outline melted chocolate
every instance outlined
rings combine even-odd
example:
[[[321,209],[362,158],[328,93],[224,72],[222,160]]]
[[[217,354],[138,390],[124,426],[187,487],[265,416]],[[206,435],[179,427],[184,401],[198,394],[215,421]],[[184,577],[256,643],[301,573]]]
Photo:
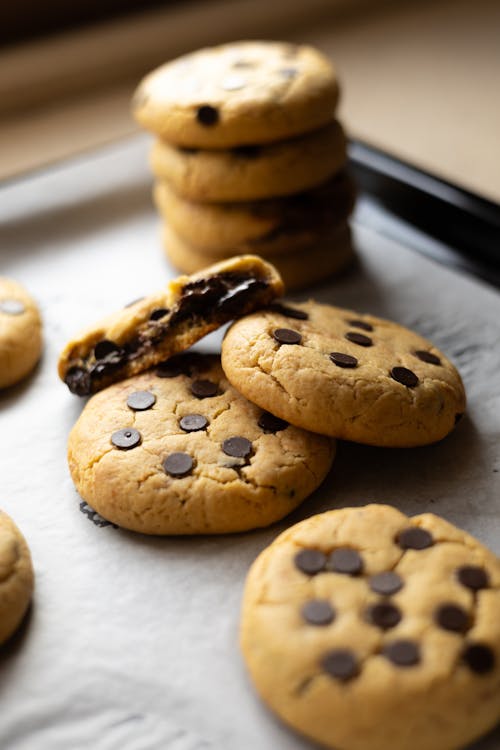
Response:
[[[78,360],[67,370],[64,380],[71,392],[85,397],[116,378],[109,378],[129,362],[142,356],[150,349],[163,341],[167,333],[181,323],[188,321],[194,323],[204,319],[208,322],[218,321],[222,324],[233,317],[247,313],[251,308],[256,295],[269,287],[269,283],[244,273],[230,272],[187,283],[184,287],[178,303],[169,317],[166,312],[160,319],[151,319],[143,324],[142,330],[120,348],[116,345],[97,348],[97,352],[106,355],[97,359],[93,350],[85,360]]]

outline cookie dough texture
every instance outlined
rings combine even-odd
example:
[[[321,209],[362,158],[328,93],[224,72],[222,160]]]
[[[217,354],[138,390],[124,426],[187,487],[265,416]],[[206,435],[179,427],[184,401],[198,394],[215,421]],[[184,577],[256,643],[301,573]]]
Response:
[[[224,151],[182,149],[161,140],[155,142],[151,155],[151,167],[157,178],[166,180],[178,195],[190,200],[202,202],[227,201],[246,201],[294,194],[319,185],[338,172],[346,163],[346,139],[341,125],[335,120],[320,129],[294,139],[263,146],[242,147]]]
[[[236,322],[228,331],[222,344],[222,364],[228,379],[248,398],[263,408],[272,408],[276,415],[300,427],[335,437],[378,446],[399,447],[424,445],[440,440],[450,432],[465,410],[465,392],[459,373],[443,353],[421,336],[393,322],[335,307],[310,302],[292,306],[307,316],[303,321],[274,311],[263,311]],[[281,343],[275,338],[279,329],[286,329],[297,343]]]
[[[148,534],[204,534],[235,532],[268,525],[289,513],[320,484],[330,468],[334,455],[334,441],[284,424],[259,426],[263,411],[242,397],[225,379],[218,357],[185,354],[173,359],[164,367],[115,384],[91,398],[71,432],[68,447],[69,466],[73,480],[83,499],[106,519],[128,529]],[[137,411],[127,405],[137,392],[146,392],[147,408]],[[123,436],[123,430],[130,433],[131,448],[119,448],[112,442]]]
[[[143,371],[172,355],[185,350],[201,338],[230,320],[251,310],[268,304],[283,293],[283,283],[275,268],[258,257],[246,255],[225,260],[209,267],[207,260],[199,274],[176,278],[159,292],[136,301],[85,330],[67,343],[60,356],[58,366],[59,375],[73,392],[79,395],[88,395],[116,381]]]
[[[349,225],[342,221],[339,225],[319,231],[308,230],[304,231],[278,233],[270,239],[252,243],[253,251],[258,252],[275,266],[288,290],[297,290],[328,279],[333,275],[344,270],[355,258]],[[215,261],[217,257],[187,243],[167,226],[164,227],[163,234],[165,254],[174,267],[185,273],[193,273],[206,265]],[[232,248],[231,252],[246,252],[247,244]]]
[[[328,58],[310,46],[264,41],[243,41],[195,51],[165,64],[148,75],[141,83],[134,98],[133,107],[135,117],[140,124],[170,142],[182,146],[214,149],[270,142],[295,136],[320,127],[330,121],[338,99],[338,85],[335,71]]]
[[[185,242],[214,257],[227,257],[236,248],[244,252],[271,253],[289,253],[306,246],[317,240],[321,234],[345,221],[354,207],[355,190],[352,179],[343,172],[314,189],[292,196],[261,201],[228,203],[201,203],[183,199],[165,181],[155,184],[154,194],[156,205],[171,229]]]
[[[390,506],[369,506],[331,511],[308,519],[286,530],[259,556],[249,572],[245,588],[241,625],[241,649],[253,682],[264,701],[290,726],[325,746],[345,750],[459,750],[493,727],[500,718],[500,560],[474,538],[432,513],[408,518]],[[406,530],[424,530],[431,545],[420,549],[404,547]],[[351,574],[337,570],[346,548],[357,557],[361,567]],[[387,594],[377,593],[376,576],[383,573],[400,582]],[[477,590],[460,581],[464,568],[472,568],[481,585]],[[305,572],[300,566],[312,552],[317,564]],[[460,621],[449,617],[449,611],[460,612],[463,619],[459,630],[449,628]],[[388,612],[400,614],[389,625]]]
[[[29,605],[33,590],[34,575],[30,553],[26,542],[20,531],[8,515],[0,510],[0,644],[5,642],[14,632],[20,623]]]
[[[34,367],[40,358],[42,347],[42,323],[38,308],[34,300],[20,284],[5,277],[0,277],[0,388],[5,388],[16,383],[26,376]]]

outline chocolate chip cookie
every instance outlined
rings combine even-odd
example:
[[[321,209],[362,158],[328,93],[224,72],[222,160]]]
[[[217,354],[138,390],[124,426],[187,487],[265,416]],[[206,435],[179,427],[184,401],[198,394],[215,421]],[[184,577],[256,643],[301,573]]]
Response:
[[[30,552],[26,542],[20,531],[9,516],[0,510],[0,644],[5,642],[14,632],[20,623],[27,610],[32,596],[34,576]]]
[[[224,376],[217,356],[190,353],[172,358],[151,371],[113,385],[90,399],[70,434],[68,452],[71,475],[82,498],[104,518],[122,527],[147,534],[194,534],[235,532],[268,525],[286,515],[319,486],[331,466],[335,450],[333,440],[298,429],[251,404],[232,387]]]
[[[20,284],[5,277],[0,277],[0,388],[4,388],[16,383],[26,376],[34,368],[40,357],[42,348],[42,323],[38,308],[34,300]]]
[[[140,372],[177,353],[185,350],[202,337],[234,318],[265,305],[283,293],[283,283],[275,268],[258,257],[248,255],[227,260],[210,267],[191,277],[181,276],[160,292],[137,301],[124,309],[102,320],[70,341],[64,349],[59,360],[59,375],[73,393],[82,396],[89,395],[116,381]]]
[[[241,641],[244,658],[256,689],[267,704],[293,728],[325,746],[345,750],[457,750],[464,747],[496,724],[500,717],[500,560],[473,537],[431,513],[409,518],[390,506],[373,505],[332,511],[308,519],[284,531],[258,558],[248,574],[243,603]]]
[[[248,146],[216,151],[193,149],[183,149],[159,140],[154,144],[151,155],[152,172],[161,180],[166,180],[180,197],[202,203],[220,201],[231,202],[255,200],[298,193],[321,184],[340,171],[346,162],[346,139],[341,125],[333,120],[329,124],[318,130],[291,140],[282,141],[263,146]]]
[[[268,238],[254,244],[255,249],[262,257],[271,261],[279,273],[287,289],[294,290],[305,288],[315,283],[325,281],[335,274],[344,270],[355,258],[349,225],[344,221],[331,227],[323,227],[306,231],[278,231]],[[165,254],[175,268],[185,273],[192,273],[210,263],[215,262],[219,257],[189,244],[179,237],[169,226],[164,226],[163,235]],[[232,247],[231,255],[240,249]]]
[[[397,447],[425,445],[441,439],[451,431],[465,410],[465,392],[460,376],[453,364],[430,342],[419,335],[393,322],[335,307],[310,302],[286,307],[277,305],[236,322],[228,331],[222,344],[222,364],[229,381],[248,398],[263,408],[272,408],[275,414],[297,426],[327,435],[377,446]]]
[[[266,257],[280,253],[288,254],[310,246],[329,230],[346,220],[354,206],[355,191],[352,179],[343,172],[318,187],[296,195],[260,201],[228,203],[201,203],[183,199],[164,181],[156,184],[154,194],[157,207],[171,229],[187,244],[214,257],[227,257],[234,254],[253,252]]]
[[[338,98],[338,84],[335,70],[327,57],[312,47],[287,43],[260,41],[242,41],[196,51],[167,63],[146,76],[138,88],[133,101],[134,115],[139,123],[168,141],[181,146],[218,149],[265,143],[288,138],[319,128],[331,120]]]

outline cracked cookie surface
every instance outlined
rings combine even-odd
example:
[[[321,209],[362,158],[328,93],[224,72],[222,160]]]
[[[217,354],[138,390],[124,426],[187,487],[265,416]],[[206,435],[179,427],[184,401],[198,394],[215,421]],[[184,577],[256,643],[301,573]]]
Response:
[[[42,348],[42,324],[40,314],[37,306],[33,299],[19,283],[5,277],[0,277],[0,388],[4,388],[14,384],[26,376],[34,367],[39,360]]]
[[[166,181],[178,195],[186,199],[202,203],[251,201],[291,195],[310,189],[325,182],[344,167],[347,158],[345,133],[338,121],[333,121],[325,127],[294,139],[261,146],[241,147],[222,151],[190,149],[182,149],[161,140],[156,140],[151,153],[151,167],[157,178]]]
[[[335,446],[332,440],[297,429],[263,411],[240,395],[225,379],[218,356],[189,353],[171,359],[160,367],[111,386],[90,399],[71,432],[68,445],[68,458],[71,475],[82,498],[104,518],[122,527],[148,534],[190,534],[235,532],[268,525],[288,514],[323,481],[333,461]]]
[[[270,142],[295,136],[318,128],[330,121],[338,99],[338,85],[335,70],[326,56],[311,46],[265,41],[243,41],[199,50],[176,59],[156,69],[141,82],[133,100],[134,115],[140,124],[172,143],[189,147],[220,148]]]
[[[8,515],[0,510],[0,644],[5,642],[14,632],[20,623],[28,607],[32,596],[34,576],[30,552],[26,542],[19,529]]]
[[[250,675],[261,697],[286,722],[315,741],[339,750],[459,750],[494,726],[500,718],[500,560],[470,535],[431,513],[409,518],[390,506],[373,505],[331,511],[310,518],[286,530],[257,558],[248,575],[243,602],[240,643]]]
[[[273,407],[274,413],[300,427],[347,440],[379,446],[405,447],[423,445],[440,440],[450,432],[465,411],[465,391],[458,371],[442,352],[421,336],[395,323],[349,310],[309,302],[283,306],[276,304],[268,310],[248,316],[233,324],[226,334],[222,347],[222,365],[229,380],[248,398],[263,408]]]

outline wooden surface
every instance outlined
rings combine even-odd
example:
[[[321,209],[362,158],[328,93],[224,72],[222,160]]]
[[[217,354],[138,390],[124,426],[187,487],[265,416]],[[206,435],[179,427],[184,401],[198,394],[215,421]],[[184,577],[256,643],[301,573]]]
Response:
[[[142,74],[162,61],[197,47],[237,38],[273,37],[311,42],[327,52],[336,63],[344,87],[340,113],[350,133],[500,203],[500,45],[498,39],[500,4],[495,0],[449,0],[393,3],[357,0],[289,0],[285,5],[259,0],[216,0],[151,11],[132,18],[9,50],[0,54],[0,177],[8,178],[135,132],[136,127],[129,114],[129,98]]]

